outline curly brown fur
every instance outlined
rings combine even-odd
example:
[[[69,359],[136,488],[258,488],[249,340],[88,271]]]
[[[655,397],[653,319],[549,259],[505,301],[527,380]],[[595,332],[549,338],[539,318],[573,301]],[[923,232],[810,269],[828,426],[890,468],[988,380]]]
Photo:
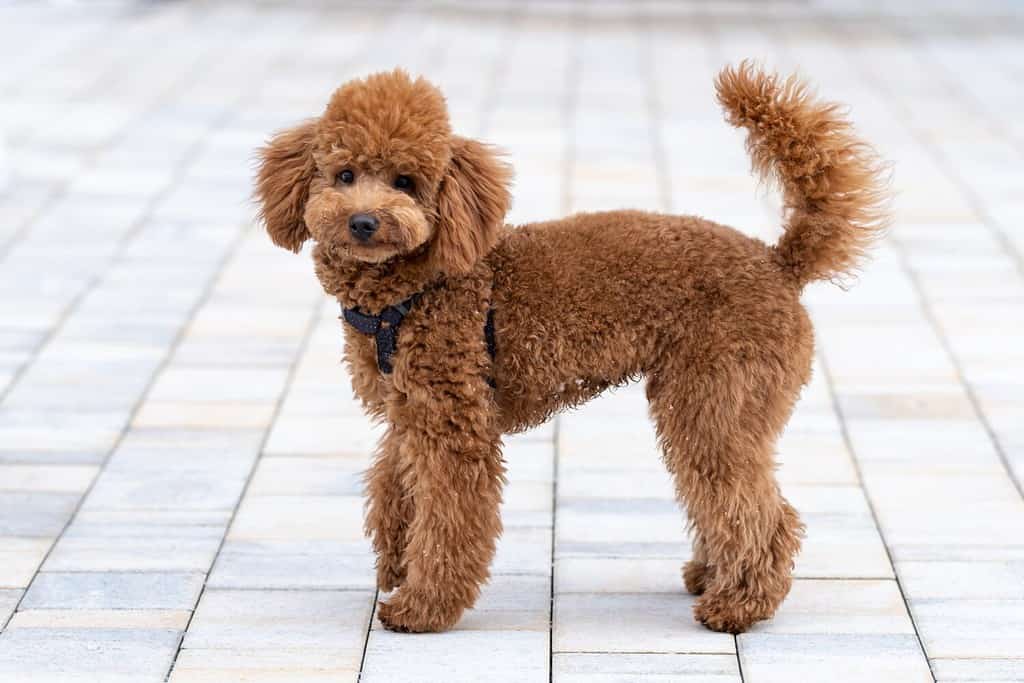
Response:
[[[627,211],[585,214],[513,228],[501,225],[509,204],[510,171],[490,147],[451,134],[443,98],[432,85],[396,70],[340,87],[321,118],[276,136],[263,151],[257,189],[267,230],[277,244],[295,250],[312,237],[316,272],[325,290],[345,305],[371,314],[422,293],[402,324],[391,375],[379,372],[374,340],[345,325],[346,357],[356,392],[369,412],[389,425],[367,477],[366,527],[378,556],[378,586],[394,593],[379,608],[381,622],[395,631],[433,631],[448,628],[475,602],[494,555],[504,474],[500,436],[539,424],[559,410],[584,402],[609,387],[646,375],[650,407],[664,455],[695,536],[695,558],[683,569],[686,588],[699,595],[695,617],[715,630],[738,632],[772,615],[787,593],[803,527],[775,481],[773,447],[810,372],[813,350],[811,323],[799,300],[801,286],[812,279],[837,277],[853,266],[879,225],[880,177],[868,149],[854,137],[833,106],[813,103],[800,85],[742,67],[719,76],[719,96],[733,122],[748,127],[755,167],[779,177],[789,209],[784,238],[774,247],[702,218]],[[487,311],[494,311],[498,353],[491,359],[483,332]],[[349,224],[355,214],[375,216],[377,229],[368,237]]]
[[[748,60],[736,67],[723,70],[716,79],[716,92],[731,124],[748,130],[747,145],[755,169],[761,176],[776,180],[781,187],[788,215],[784,234],[774,249],[777,259],[803,285],[812,280],[837,278],[854,270],[873,241],[883,232],[887,221],[884,167],[870,146],[853,136],[850,123],[843,118],[838,104],[813,102],[806,86],[792,76],[782,82],[776,75],[763,74]]]

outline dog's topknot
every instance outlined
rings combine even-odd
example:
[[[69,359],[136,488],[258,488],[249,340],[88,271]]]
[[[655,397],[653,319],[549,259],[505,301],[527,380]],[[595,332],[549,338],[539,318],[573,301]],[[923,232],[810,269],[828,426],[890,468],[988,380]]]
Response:
[[[450,158],[451,131],[445,99],[439,89],[422,78],[413,79],[404,70],[396,69],[348,82],[334,92],[318,127],[318,154],[331,156],[342,163],[349,161],[367,167],[388,165],[405,173],[414,173],[431,185],[437,185]]]

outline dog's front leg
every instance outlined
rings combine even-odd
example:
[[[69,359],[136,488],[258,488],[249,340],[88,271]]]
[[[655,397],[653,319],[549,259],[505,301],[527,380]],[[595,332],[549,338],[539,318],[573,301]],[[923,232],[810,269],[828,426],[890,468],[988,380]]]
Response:
[[[367,505],[365,531],[370,538],[376,555],[377,585],[381,591],[388,592],[398,587],[405,578],[404,554],[408,530],[413,518],[413,501],[409,483],[412,473],[407,462],[402,459],[401,444],[405,436],[400,428],[391,426],[379,443],[373,464],[366,477]]]
[[[501,526],[499,511],[504,473],[500,450],[500,436],[495,429],[488,388],[481,381],[480,386],[465,386],[455,391],[465,394],[452,401],[452,387],[446,387],[443,400],[409,401],[401,409],[406,431],[401,444],[402,458],[411,468],[415,516],[408,530],[404,560],[407,576],[396,593],[379,607],[379,618],[387,628],[398,631],[424,632],[445,630],[456,623],[464,611],[475,603],[482,583],[487,580]]]

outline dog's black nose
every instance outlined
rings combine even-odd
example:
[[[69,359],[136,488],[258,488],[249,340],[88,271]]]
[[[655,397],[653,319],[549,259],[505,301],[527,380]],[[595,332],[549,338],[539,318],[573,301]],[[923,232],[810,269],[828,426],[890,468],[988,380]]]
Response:
[[[363,213],[358,213],[351,216],[349,222],[350,233],[360,241],[366,241],[375,233],[379,226],[378,220],[374,216]]]

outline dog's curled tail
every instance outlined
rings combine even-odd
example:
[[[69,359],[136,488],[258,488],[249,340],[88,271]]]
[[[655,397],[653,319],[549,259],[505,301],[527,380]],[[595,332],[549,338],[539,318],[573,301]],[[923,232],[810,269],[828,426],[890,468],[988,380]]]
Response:
[[[726,67],[715,80],[717,96],[730,124],[747,129],[746,145],[754,168],[762,177],[777,181],[782,190],[786,214],[784,234],[773,248],[779,264],[802,286],[813,280],[838,279],[854,271],[872,241],[881,235],[887,224],[888,171],[869,145],[858,139],[837,104],[816,102],[803,84],[793,76],[783,81],[745,61],[737,67]]]

